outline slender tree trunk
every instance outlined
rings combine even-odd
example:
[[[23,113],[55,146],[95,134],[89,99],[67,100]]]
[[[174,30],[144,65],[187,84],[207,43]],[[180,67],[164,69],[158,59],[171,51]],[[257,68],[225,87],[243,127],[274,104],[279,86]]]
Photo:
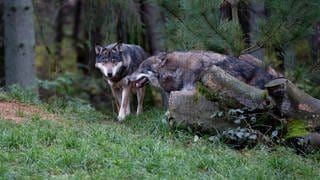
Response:
[[[35,36],[33,14],[33,9],[32,0],[4,0],[4,6],[5,38],[4,45],[5,43],[5,75],[6,85],[18,84],[25,88],[31,88],[36,89],[36,69],[34,60]]]
[[[102,29],[101,25],[97,25],[97,27],[93,29],[91,29],[89,33],[90,33],[90,38],[91,36],[90,42],[92,47],[94,47],[95,44],[101,44],[103,39],[103,34],[102,36],[101,29]],[[89,56],[88,54],[89,60],[88,58],[89,62],[89,63],[86,64],[89,65],[89,68],[93,68],[95,63],[95,56],[96,56],[94,48],[91,48],[91,50],[88,46],[87,48],[89,49]]]
[[[89,60],[89,53],[90,51],[87,45],[81,43],[79,39],[79,35],[81,31],[80,29],[81,23],[81,18],[83,6],[83,1],[81,0],[77,0],[75,4],[74,11],[74,17],[73,36],[72,34],[73,42],[73,46],[76,52],[77,60],[77,65],[78,69],[84,73],[84,74],[88,74],[89,72],[89,66],[88,68]]]
[[[82,10],[82,0],[77,0],[75,5],[74,14],[74,18],[73,35],[73,45],[76,49],[78,46],[79,40],[80,26]]]
[[[144,0],[140,0],[140,5],[142,21],[146,26],[146,30],[147,40],[150,50],[148,51],[152,54],[156,54],[164,50],[164,43],[163,39],[164,39],[161,33],[161,29],[162,21],[160,13],[159,8],[155,2],[153,1]]]
[[[265,0],[250,0],[250,5],[251,9],[250,14],[250,45],[253,46],[257,45],[257,36],[256,38],[258,31],[258,20],[265,17]],[[261,48],[251,53],[249,54],[251,54],[259,59],[264,59],[264,49]]]
[[[63,11],[64,9],[63,4],[63,0],[59,0],[59,5],[60,9],[58,11],[57,18],[56,16],[55,23],[55,54],[57,59],[60,60],[62,59],[62,42],[64,35],[63,29],[64,23],[64,15]]]
[[[3,36],[4,34],[4,26],[3,21],[0,21],[0,87],[4,86],[4,81],[5,83],[4,78],[4,40],[3,42],[4,38]],[[4,3],[0,2],[0,17],[3,17],[3,4]]]
[[[223,20],[231,20],[232,18],[231,4],[227,1],[225,0],[221,3],[220,8],[220,18]]]
[[[232,20],[238,22],[239,22],[240,25],[244,33],[245,41],[248,47],[250,46],[250,42],[249,31],[250,33],[249,24],[250,26],[249,19],[249,10],[248,6],[246,2],[240,0],[240,1],[225,0],[221,3],[220,8],[220,18],[223,20],[228,20],[226,21]],[[231,4],[233,3],[238,3],[236,4]]]
[[[319,57],[320,41],[320,21],[318,22],[317,22],[314,29],[315,29],[313,34],[311,36],[310,41],[311,51],[311,55],[312,59],[315,64],[319,64],[320,62]]]
[[[239,22],[238,11],[238,4],[240,0],[225,0],[227,1],[231,4],[231,8],[232,20],[236,22]]]
[[[116,33],[117,41],[120,42],[128,42],[128,37],[127,26],[127,22],[123,13],[124,13],[122,8],[120,7],[115,7],[116,12],[117,16],[116,23]]]
[[[238,9],[239,21],[241,27],[244,34],[245,42],[247,47],[250,47],[250,24],[249,19],[250,21],[249,7],[248,3],[244,1],[240,1],[238,5]]]
[[[311,57],[313,62],[312,75],[312,81],[320,85],[320,79],[319,75],[320,69],[320,56],[319,58],[320,52],[320,21],[318,21],[315,26],[314,31],[315,32],[311,35],[310,40]]]

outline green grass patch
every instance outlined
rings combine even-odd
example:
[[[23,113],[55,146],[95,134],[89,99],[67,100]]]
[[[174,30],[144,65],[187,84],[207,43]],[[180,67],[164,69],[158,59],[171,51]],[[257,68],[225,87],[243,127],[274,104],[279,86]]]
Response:
[[[320,160],[319,155],[304,157],[297,155],[292,151],[283,147],[278,147],[271,150],[261,146],[249,150],[245,150],[241,153],[218,142],[213,143],[205,136],[195,140],[195,135],[184,131],[169,129],[168,125],[164,118],[164,112],[156,109],[149,110],[138,116],[132,114],[122,123],[116,123],[114,114],[103,114],[96,111],[90,106],[80,102],[66,102],[62,100],[49,105],[39,105],[49,111],[58,115],[63,118],[58,121],[43,120],[40,116],[36,115],[23,123],[18,124],[5,120],[0,120],[0,179],[47,179],[51,178],[62,179],[317,179],[320,175]]]
[[[227,179],[290,179],[294,178],[301,179],[316,179],[320,174],[319,158],[305,158],[297,155],[287,149],[280,147],[271,152],[261,147],[252,150],[248,150],[243,154],[229,148],[222,144],[211,144],[206,137],[201,137],[199,141],[194,142],[194,135],[181,131],[170,130],[163,120],[163,111],[151,110],[139,116],[132,115],[125,122],[120,124],[107,117],[103,120],[99,121],[86,120],[86,117],[67,119],[63,122],[47,121],[35,117],[22,124],[17,124],[6,121],[0,121],[0,177],[7,179],[29,178],[33,179],[40,178],[76,179],[81,178],[116,179],[120,178],[125,179]]]

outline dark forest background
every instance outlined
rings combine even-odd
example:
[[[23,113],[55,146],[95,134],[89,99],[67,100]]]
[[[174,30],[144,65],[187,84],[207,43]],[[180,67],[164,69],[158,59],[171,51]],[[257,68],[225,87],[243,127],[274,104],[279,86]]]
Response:
[[[94,68],[95,58],[93,47],[97,44],[105,45],[119,41],[140,45],[151,55],[164,51],[170,51],[207,50],[235,56],[250,53],[276,69],[301,88],[316,98],[320,98],[320,2],[316,0],[181,0],[174,1],[164,0],[32,0],[35,34],[35,63],[38,82],[39,98],[50,102],[58,98],[88,102],[101,110],[108,110],[113,109],[112,96],[109,88],[103,80],[100,73]],[[0,22],[0,83],[1,87],[5,86],[6,79],[5,72],[4,38],[5,14],[4,0],[0,4],[0,14],[2,18]],[[161,99],[156,91],[149,87],[147,101],[148,107],[160,105]]]

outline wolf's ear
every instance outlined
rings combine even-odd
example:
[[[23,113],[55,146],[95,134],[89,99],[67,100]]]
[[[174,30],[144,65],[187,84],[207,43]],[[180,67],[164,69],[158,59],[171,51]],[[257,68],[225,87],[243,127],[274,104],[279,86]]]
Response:
[[[102,53],[103,49],[103,47],[99,45],[96,45],[95,47],[95,51],[96,55],[98,55]]]
[[[105,55],[109,55],[110,51],[108,48],[103,48],[101,53]]]
[[[123,50],[122,45],[124,45],[120,42],[118,42],[112,49],[116,50],[118,52],[122,52]]]
[[[162,52],[158,54],[158,56],[161,62],[160,61],[159,67],[161,67],[165,65],[168,60],[167,55],[167,53],[166,52]]]

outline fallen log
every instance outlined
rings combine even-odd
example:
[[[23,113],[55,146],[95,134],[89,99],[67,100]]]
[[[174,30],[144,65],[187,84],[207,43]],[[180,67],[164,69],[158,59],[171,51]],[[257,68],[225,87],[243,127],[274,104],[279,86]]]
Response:
[[[189,127],[196,130],[213,133],[222,132],[227,128],[242,127],[248,127],[262,131],[263,134],[272,134],[276,128],[281,130],[275,134],[284,137],[292,120],[297,120],[305,122],[304,129],[311,133],[320,130],[320,100],[314,98],[300,90],[291,82],[284,78],[275,79],[266,84],[266,89],[263,90],[245,83],[239,80],[217,66],[213,65],[205,72],[200,81],[196,92],[188,93],[179,91],[171,93],[169,103],[169,119],[172,126],[183,124],[184,127]],[[243,109],[250,109],[250,111],[239,113],[233,116],[229,112],[233,110],[243,111]],[[243,116],[243,121],[239,122],[236,116]],[[214,117],[214,115],[219,113],[223,115]],[[250,119],[255,119],[252,123]]]
[[[320,100],[316,99],[299,89],[290,81],[284,78],[279,78],[269,82],[265,85],[268,92],[269,97],[271,97],[275,103],[276,107],[275,108],[280,116],[287,119],[287,121],[294,119],[298,119],[306,122],[306,126],[313,131],[320,126]]]
[[[273,100],[269,97],[266,90],[262,90],[247,84],[230,75],[230,74],[218,67],[213,65],[208,70],[202,77],[195,92],[181,91],[177,91],[171,92],[169,100],[169,114],[170,124],[174,127],[182,127],[190,127],[191,129],[208,132],[212,134],[220,133],[229,128],[237,127],[241,125],[245,127],[251,124],[246,122],[255,119],[254,124],[266,124],[268,130],[270,130],[270,125],[278,124],[281,123],[278,118],[273,118],[271,114],[261,112],[266,111],[266,112],[275,107]],[[244,112],[244,108],[248,110],[250,109],[250,113]],[[237,116],[243,116],[242,120],[237,119]],[[265,123],[267,118],[269,122]]]
[[[193,130],[207,133],[216,134],[231,127],[236,127],[236,124],[230,122],[223,118],[213,119],[212,116],[213,112],[217,112],[221,111],[221,106],[216,102],[208,100],[197,92],[193,91],[174,91],[170,93],[169,103],[168,116],[169,123],[171,127],[180,128],[186,129],[190,127]]]

